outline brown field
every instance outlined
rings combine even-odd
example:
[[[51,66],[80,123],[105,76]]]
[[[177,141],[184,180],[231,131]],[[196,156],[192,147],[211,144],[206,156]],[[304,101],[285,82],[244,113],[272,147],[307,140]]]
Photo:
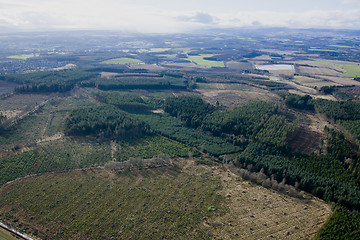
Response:
[[[244,70],[250,70],[254,69],[254,67],[251,63],[247,62],[239,62],[231,61],[226,63],[226,67],[227,67],[231,70],[243,71]]]
[[[199,68],[199,66],[192,62],[175,63],[173,62],[165,62],[161,64],[165,67],[174,68]]]
[[[335,84],[346,85],[351,85],[360,86],[360,82],[354,80],[350,78],[343,77],[329,76],[318,76],[323,78],[325,78],[323,79],[329,80],[335,83]]]
[[[38,94],[15,94],[0,101],[0,109],[3,111],[9,111],[7,110],[15,111],[13,110],[22,111],[26,111],[31,109],[37,105],[38,105],[55,96],[57,95],[55,94],[48,95]]]
[[[247,74],[248,76],[261,79],[268,79],[269,80],[270,79],[271,80],[269,76],[257,74]]]
[[[21,112],[20,110],[11,110],[1,111],[0,109],[0,114],[5,115],[9,120],[9,118],[13,118],[19,115]]]
[[[343,84],[339,84],[332,81],[313,78],[302,76],[295,76],[293,80],[294,81],[299,84],[305,86],[315,88],[313,87],[317,87],[319,89],[324,86],[340,86]]]
[[[345,71],[344,69],[338,66],[336,66],[340,64],[345,62],[337,61],[326,60],[322,60],[320,61],[316,61],[306,62],[306,64],[316,67],[327,68],[332,69],[336,71],[344,73]]]
[[[251,91],[249,90],[254,90],[254,88],[250,86],[245,84],[223,83],[197,83],[197,89],[201,89],[201,90],[205,89],[210,90],[246,90]]]
[[[167,69],[163,67],[155,64],[143,64],[141,65],[132,65],[131,64],[130,69],[145,69],[151,71],[161,71]]]
[[[252,58],[252,60],[261,61],[268,61],[273,59],[268,55],[265,54],[254,58]]]
[[[246,90],[221,90],[197,89],[196,91],[200,93],[207,101],[215,105],[217,101],[223,106],[232,107],[244,104],[253,101],[257,101],[261,100],[266,101],[275,101],[280,98],[275,94],[270,92],[263,89],[252,87],[250,87]]]
[[[281,80],[274,80],[272,81],[279,82],[287,84],[298,91],[299,91],[303,93],[311,95],[311,94],[315,95],[317,92],[314,88],[301,85],[291,80],[279,79]]]
[[[283,75],[290,76],[294,75],[295,71],[296,70],[270,70],[269,72],[274,75],[277,76]]]
[[[320,200],[309,195],[305,195],[305,199],[294,198],[254,184],[241,180],[235,173],[236,169],[226,172],[220,169],[214,169],[214,173],[221,177],[224,188],[221,192],[226,198],[226,204],[229,209],[227,214],[207,220],[207,223],[217,223],[215,227],[209,227],[214,233],[217,239],[242,239],[246,240],[255,239],[311,239],[331,214],[330,206]]]
[[[320,99],[324,99],[336,101],[338,100],[333,96],[331,95],[322,95],[312,94],[308,94],[298,90],[292,89],[288,91],[290,92],[288,93],[296,94],[302,96],[309,95],[313,98],[318,99],[318,98]]]
[[[300,125],[295,131],[289,141],[289,145],[295,152],[299,152],[308,154],[312,153],[316,151],[320,148],[321,140],[321,134],[317,132],[313,131],[304,124],[300,124]]]
[[[333,76],[338,76],[342,74],[344,72],[333,69],[325,67],[314,67],[302,66],[298,66],[297,68],[297,72],[301,74],[310,75],[316,75]]]

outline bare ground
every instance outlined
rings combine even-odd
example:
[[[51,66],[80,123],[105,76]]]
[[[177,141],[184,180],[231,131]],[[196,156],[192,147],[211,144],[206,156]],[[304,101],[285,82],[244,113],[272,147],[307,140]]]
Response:
[[[232,107],[240,105],[247,103],[251,101],[257,101],[261,100],[266,101],[275,101],[279,98],[277,95],[265,90],[258,89],[254,89],[244,90],[246,91],[234,90],[210,90],[200,89],[195,91],[199,92],[205,99],[205,100],[215,105],[217,101],[223,106]]]
[[[331,215],[331,207],[319,199],[306,194],[304,195],[305,199],[294,198],[259,186],[242,180],[235,174],[229,171],[226,172],[219,169],[214,169],[214,174],[219,175],[223,183],[224,188],[221,192],[226,198],[226,204],[229,208],[229,213],[214,219],[207,219],[204,223],[215,235],[217,239],[244,239],[248,240],[253,239],[311,239]]]
[[[318,75],[333,76],[338,76],[342,74],[344,72],[337,69],[333,69],[326,67],[312,67],[302,66],[298,66],[298,70],[300,74]]]

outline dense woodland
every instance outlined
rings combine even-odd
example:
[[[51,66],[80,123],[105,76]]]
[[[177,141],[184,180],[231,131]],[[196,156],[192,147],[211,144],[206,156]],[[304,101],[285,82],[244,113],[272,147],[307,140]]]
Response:
[[[164,107],[164,111],[168,113],[172,116],[176,117],[182,121],[186,127],[191,127],[196,128],[202,125],[203,120],[207,115],[212,113],[215,109],[214,106],[204,102],[199,96],[183,95],[177,97],[169,97],[165,100]]]
[[[160,90],[172,89],[181,90],[187,90],[187,82],[183,79],[175,78],[171,77],[159,78],[137,78],[126,77],[122,78],[95,78],[91,80],[81,82],[81,86],[86,87],[95,87],[101,90],[126,90],[139,89]]]
[[[96,96],[98,96],[99,100],[107,104],[115,105],[117,107],[123,110],[133,111],[140,110],[144,111],[152,109],[150,108],[152,107],[139,96],[139,95],[131,93],[126,92],[106,91],[101,91],[96,93]]]
[[[135,119],[130,116],[126,113],[122,111],[117,108],[110,105],[111,106],[102,106],[90,108],[78,109],[71,112],[65,123],[65,132],[70,135],[96,135],[100,137],[108,137],[112,138],[127,137],[136,137],[146,132],[147,128],[146,124],[143,122]]]
[[[74,88],[77,83],[84,81],[97,76],[97,73],[93,73],[81,70],[62,70],[64,71],[42,72],[36,72],[24,74],[17,74],[11,75],[4,77],[4,81],[5,80],[17,83],[22,85],[15,88],[15,92],[22,93],[33,93],[40,92],[38,93],[61,92],[65,92],[70,90]]]

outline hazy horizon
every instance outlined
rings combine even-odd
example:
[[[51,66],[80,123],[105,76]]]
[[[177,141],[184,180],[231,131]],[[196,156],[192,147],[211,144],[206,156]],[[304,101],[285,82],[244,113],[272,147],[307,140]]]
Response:
[[[267,1],[261,0],[245,1],[225,0],[220,2],[212,0],[205,1],[201,0],[196,1],[184,0],[180,2],[174,2],[159,0],[148,2],[144,0],[123,0],[119,1],[113,0],[65,0],[61,1],[47,0],[34,0],[30,2],[23,0],[0,0],[0,33],[15,31],[79,30],[112,30],[131,31],[149,33],[167,33],[186,32],[194,30],[207,28],[258,27],[264,28],[271,27],[301,28],[345,29],[360,30],[360,1],[354,0],[323,0],[313,1],[307,0],[290,2],[282,0]]]

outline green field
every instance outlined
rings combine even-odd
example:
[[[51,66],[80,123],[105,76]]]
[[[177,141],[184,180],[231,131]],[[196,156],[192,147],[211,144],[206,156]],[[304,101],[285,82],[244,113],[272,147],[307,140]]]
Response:
[[[352,46],[343,45],[339,45],[336,44],[332,45],[327,45],[331,47],[345,48],[352,48]]]
[[[224,62],[222,61],[215,61],[205,60],[204,58],[215,56],[212,54],[202,54],[198,56],[188,56],[188,60],[189,60],[195,63],[201,67],[207,68],[218,67],[225,67]]]
[[[101,64],[112,64],[129,65],[134,65],[143,64],[143,62],[137,59],[129,58],[114,58],[116,59],[112,59],[101,62]]]
[[[350,64],[346,64],[344,65],[343,65],[338,66],[342,68],[347,72],[341,75],[341,76],[345,77],[349,77],[353,78],[358,77],[360,76],[360,65]]]
[[[26,59],[38,56],[38,54],[23,54],[21,55],[16,55],[8,56],[7,58],[19,60],[26,60]]]
[[[339,52],[335,50],[325,49],[313,48],[309,48],[311,49],[308,49],[308,51],[312,51],[323,52]]]
[[[2,228],[0,228],[0,240],[19,240],[19,238],[14,237],[11,233]]]

